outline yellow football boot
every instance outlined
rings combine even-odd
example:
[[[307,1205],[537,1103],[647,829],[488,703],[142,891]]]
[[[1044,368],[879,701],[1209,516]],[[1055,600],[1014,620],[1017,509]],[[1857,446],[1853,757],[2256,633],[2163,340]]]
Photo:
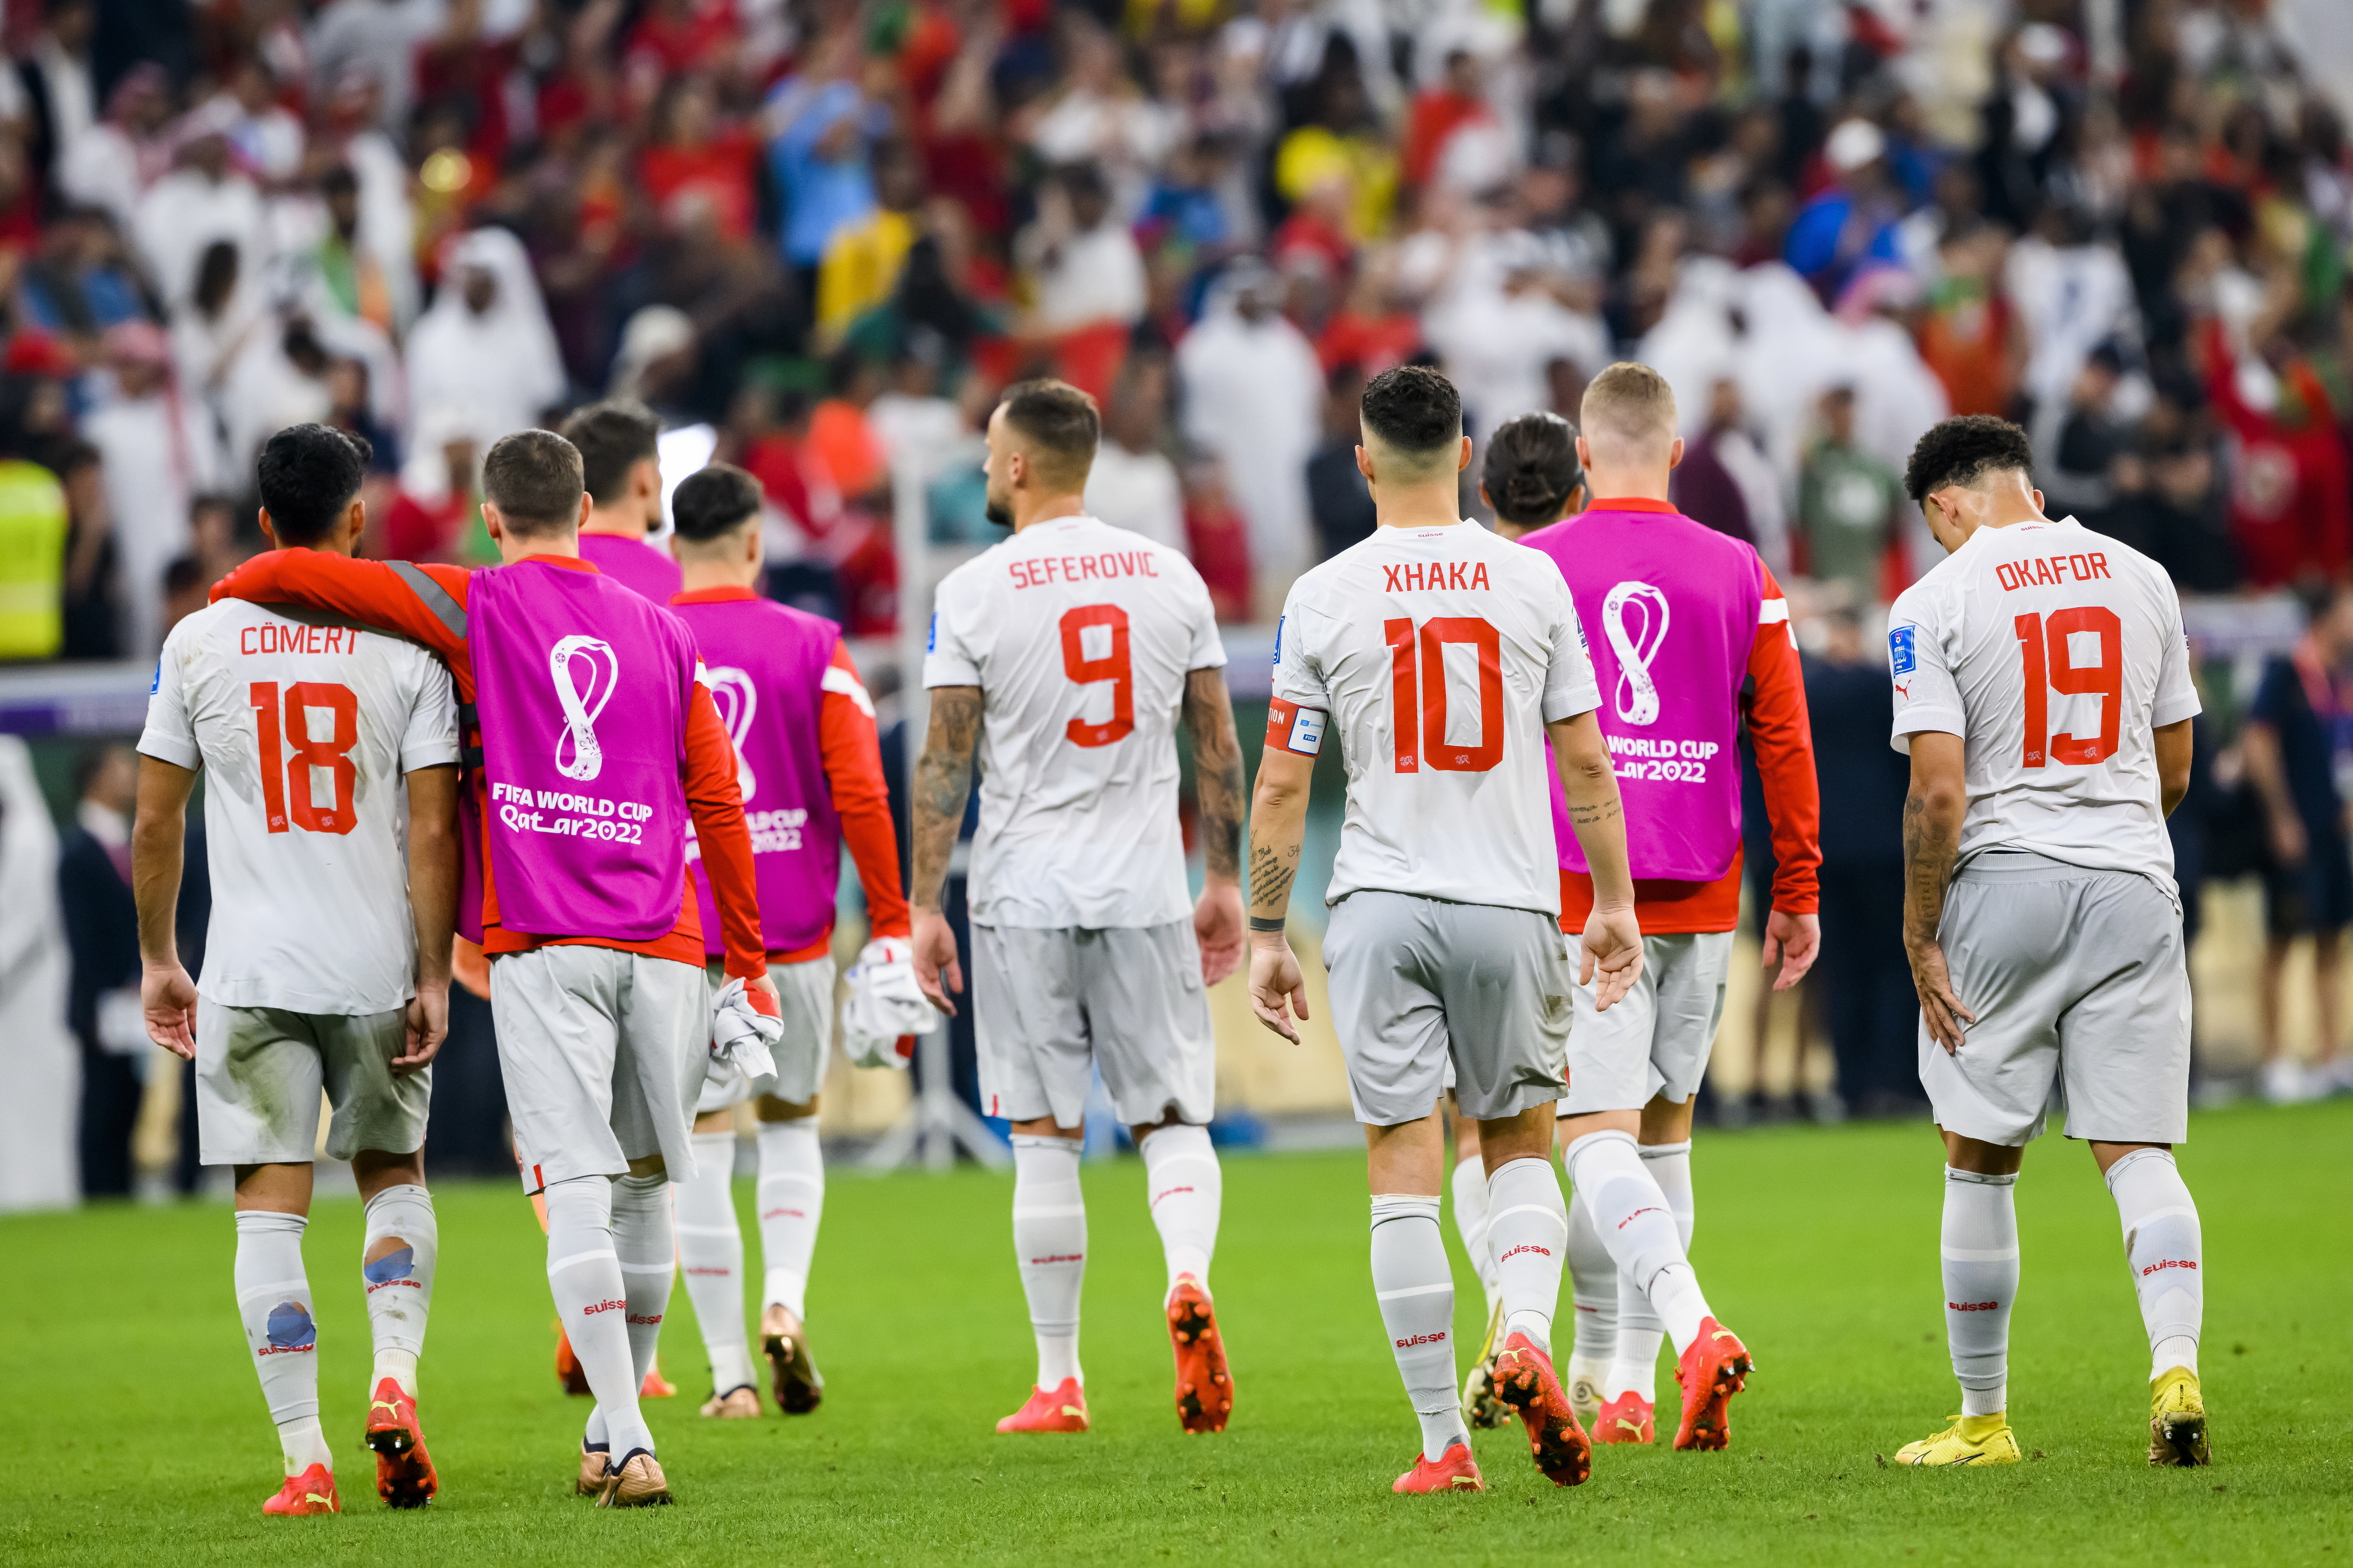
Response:
[[[2021,1461],[2021,1452],[2003,1412],[1983,1416],[1954,1416],[1952,1426],[1936,1435],[1903,1447],[1895,1456],[1897,1462],[1915,1467],[2013,1464]]]
[[[2210,1465],[2211,1461],[2206,1418],[2198,1375],[2188,1368],[2177,1366],[2152,1380],[2149,1461],[2153,1467],[2190,1467]]]

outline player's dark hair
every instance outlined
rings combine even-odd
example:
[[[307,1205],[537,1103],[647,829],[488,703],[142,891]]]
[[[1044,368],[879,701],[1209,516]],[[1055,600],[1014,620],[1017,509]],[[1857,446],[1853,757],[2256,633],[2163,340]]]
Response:
[[[1585,477],[1576,453],[1576,428],[1565,419],[1550,412],[1531,412],[1505,423],[1490,437],[1481,479],[1499,519],[1517,526],[1531,527],[1551,523]]]
[[[714,463],[685,478],[672,493],[670,513],[679,540],[700,544],[728,534],[760,513],[764,496],[757,480],[744,469],[726,464]]]
[[[586,489],[597,504],[604,505],[621,500],[631,470],[639,461],[657,460],[661,425],[659,417],[642,404],[626,399],[595,403],[574,412],[564,422],[560,434],[579,450]]]
[[[1461,402],[1457,389],[1443,374],[1429,367],[1406,363],[1384,372],[1367,384],[1359,406],[1365,431],[1396,452],[1407,456],[1436,456],[1461,437]]]
[[[1067,483],[1073,489],[1082,486],[1091,468],[1101,435],[1101,416],[1095,399],[1082,390],[1057,379],[1038,379],[1013,384],[1005,390],[1001,401],[1008,426],[1018,433],[1052,480]]]
[[[366,439],[319,423],[295,425],[278,431],[266,441],[256,468],[259,500],[281,544],[308,546],[324,537],[360,490],[373,450]]]
[[[499,509],[508,529],[520,537],[563,535],[576,530],[584,483],[581,454],[569,441],[553,432],[534,429],[513,433],[493,444],[483,462],[482,479],[483,499]]]
[[[2032,454],[2026,433],[2015,424],[1994,416],[1972,415],[1948,418],[1921,436],[1908,460],[1905,479],[1905,489],[1915,507],[1929,494],[1950,486],[1971,487],[1992,473],[2011,470],[2031,476]]]

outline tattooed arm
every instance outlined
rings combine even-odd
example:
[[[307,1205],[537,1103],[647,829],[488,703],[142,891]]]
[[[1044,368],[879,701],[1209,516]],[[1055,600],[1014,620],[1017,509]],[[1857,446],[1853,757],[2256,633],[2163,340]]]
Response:
[[[1243,922],[1239,878],[1244,777],[1229,695],[1220,668],[1203,668],[1188,672],[1183,705],[1184,721],[1191,738],[1195,762],[1200,831],[1206,862],[1205,886],[1193,917],[1206,984],[1218,984],[1239,966],[1242,951]]]
[[[1968,804],[1963,738],[1937,731],[1910,734],[1911,782],[1904,811],[1903,837],[1905,871],[1904,939],[1922,1010],[1923,1022],[1933,1038],[1951,1055],[1964,1043],[1963,1024],[1977,1021],[1955,993],[1938,938],[1942,912]]]
[[[1583,932],[1580,984],[1597,982],[1596,1011],[1606,1010],[1625,994],[1641,973],[1642,951],[1626,842],[1625,821],[1614,766],[1595,713],[1589,710],[1546,725],[1572,826],[1590,868],[1595,896],[1593,910]]]
[[[1303,974],[1282,928],[1301,857],[1314,758],[1270,744],[1262,754],[1250,811],[1250,988],[1253,1012],[1267,1027],[1294,1042],[1300,1038],[1293,1019],[1309,1017]]]
[[[938,687],[930,691],[930,718],[924,748],[917,763],[912,791],[913,874],[910,899],[916,973],[920,988],[934,1005],[951,1015],[956,1010],[944,993],[965,989],[955,937],[941,911],[942,891],[970,793],[974,756],[982,725],[983,694],[979,687]]]

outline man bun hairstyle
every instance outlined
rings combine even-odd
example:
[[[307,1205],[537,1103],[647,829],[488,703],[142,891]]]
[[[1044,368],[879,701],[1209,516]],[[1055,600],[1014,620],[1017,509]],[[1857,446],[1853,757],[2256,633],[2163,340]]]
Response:
[[[2026,433],[2015,424],[1994,416],[1972,415],[1948,418],[1921,436],[1909,458],[1905,477],[1905,489],[1915,506],[1921,506],[1928,495],[1951,486],[1972,487],[1994,473],[2013,470],[2031,478],[2033,456]]]
[[[1366,384],[1359,405],[1363,429],[1367,437],[1419,467],[1453,458],[1463,429],[1460,393],[1443,374],[1425,365],[1402,364],[1382,373]]]
[[[584,486],[581,453],[567,440],[551,431],[533,429],[511,434],[492,445],[482,465],[483,499],[499,509],[508,531],[521,537],[561,536],[576,531]]]
[[[1676,437],[1677,409],[1673,391],[1664,377],[1650,366],[1632,362],[1619,362],[1607,367],[1588,383],[1581,400],[1578,424],[1590,447],[1624,445],[1636,449],[1627,454],[1629,459],[1650,458],[1655,447],[1660,458]]]
[[[278,431],[265,443],[257,466],[258,492],[281,545],[312,545],[326,536],[361,489],[374,449],[365,439],[319,423],[295,425]]]
[[[658,460],[658,441],[662,429],[659,418],[642,404],[627,398],[592,404],[574,412],[564,422],[560,433],[580,451],[585,488],[597,506],[608,505],[623,499],[631,468],[640,461]]]
[[[1082,487],[1090,472],[1101,435],[1101,415],[1095,400],[1084,391],[1057,379],[1039,379],[1016,383],[1006,389],[1000,400],[1008,427],[1018,435],[1034,463],[1042,470],[1040,477],[1050,483],[1065,484],[1073,490]]]
[[[1491,436],[1482,465],[1482,481],[1499,519],[1524,528],[1554,522],[1570,496],[1585,479],[1576,453],[1576,427],[1551,412],[1533,412],[1506,422]]]
[[[722,463],[714,463],[683,479],[671,497],[671,515],[678,540],[691,544],[705,543],[725,536],[761,514],[764,495],[757,480],[743,468]]]

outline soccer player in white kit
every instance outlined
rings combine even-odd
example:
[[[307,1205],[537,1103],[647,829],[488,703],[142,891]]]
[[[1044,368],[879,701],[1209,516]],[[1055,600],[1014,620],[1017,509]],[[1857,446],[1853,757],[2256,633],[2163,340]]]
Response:
[[[1912,759],[1904,828],[1906,866],[1905,938],[1922,1005],[1919,1068],[1947,1151],[1941,1247],[1947,1336],[1964,1406],[1952,1426],[1898,1451],[1913,1466],[2016,1463],[2021,1452],[2006,1419],[2008,1326],[2021,1275],[2013,1194],[2025,1144],[2041,1133],[2055,1086],[2068,1137],[2086,1140],[2119,1210],[2126,1255],[2152,1351],[2149,1463],[2202,1466],[2211,1457],[2195,1356],[2203,1309],[2200,1218],[2171,1152],[2186,1134],[2191,1004],[2167,816],[2189,787],[2196,697],[2176,593],[2160,567],[2116,541],[2043,516],[2024,432],[2000,418],[1975,416],[1945,421],[1922,437],[1909,460],[1906,489],[1949,556],[1898,598],[1889,616],[1894,745]]]
[[[201,1160],[236,1168],[236,1303],[284,1455],[285,1480],[265,1514],[339,1512],[331,1454],[319,1421],[316,1310],[301,1255],[322,1086],[333,1107],[325,1152],[351,1162],[366,1215],[361,1269],[375,1350],[366,1442],[378,1455],[378,1493],[394,1508],[424,1506],[438,1488],[417,1416],[417,1370],[434,1281],[438,1232],[421,1163],[433,1058],[444,1036],[457,884],[457,710],[448,671],[423,648],[381,633],[297,621],[259,605],[225,599],[181,620],[162,650],[146,723],[132,858],[147,1026],[157,1042],[195,1061]],[[365,444],[327,426],[304,424],[272,436],[259,458],[260,528],[279,546],[349,555],[364,527]],[[179,964],[174,933],[187,803],[200,769],[210,777],[205,805],[215,904],[199,987]]]
[[[912,892],[916,974],[927,997],[944,1012],[965,985],[940,898],[978,752],[983,778],[969,880],[976,1038],[983,1109],[1014,1124],[1014,1242],[1039,1352],[1036,1387],[999,1432],[1084,1431],[1089,1424],[1077,1345],[1087,1230],[1079,1173],[1084,1107],[1096,1069],[1145,1162],[1150,1212],[1163,1241],[1178,1415],[1187,1432],[1222,1431],[1232,1410],[1233,1385],[1208,1288],[1222,1183],[1207,1129],[1214,1110],[1214,1052],[1205,991],[1238,967],[1242,945],[1239,861],[1243,777],[1213,609],[1205,584],[1183,553],[1085,515],[1082,496],[1101,431],[1093,399],[1058,381],[1009,386],[988,423],[988,515],[1015,534],[947,576],[938,587],[924,673],[932,715],[914,784]],[[1178,811],[1175,726],[1181,714],[1193,743],[1207,881],[1198,903],[1188,899]]]
[[[1335,734],[1349,779],[1346,820],[1326,900],[1333,910],[1324,949],[1354,1107],[1367,1137],[1373,1278],[1383,1322],[1422,1430],[1420,1457],[1393,1491],[1483,1490],[1457,1396],[1451,1273],[1439,1225],[1444,1144],[1436,1105],[1451,1062],[1461,1113],[1477,1121],[1491,1196],[1487,1226],[1506,1317],[1493,1386],[1525,1422],[1537,1468],[1560,1486],[1588,1476],[1591,1448],[1552,1369],[1549,1345],[1570,1223],[1550,1153],[1576,984],[1595,980],[1599,1007],[1612,1007],[1639,976],[1641,952],[1617,777],[1594,714],[1600,699],[1568,585],[1552,560],[1460,519],[1456,477],[1470,458],[1458,394],[1437,372],[1409,365],[1384,373],[1365,390],[1358,459],[1381,524],[1372,536],[1298,579],[1280,624],[1270,723],[1251,809],[1250,992],[1255,1013],[1290,1040],[1307,1006],[1301,969],[1283,935],[1315,754]],[[1545,742],[1547,736],[1594,878],[1595,907],[1583,932],[1584,975],[1571,973],[1562,934]]]

